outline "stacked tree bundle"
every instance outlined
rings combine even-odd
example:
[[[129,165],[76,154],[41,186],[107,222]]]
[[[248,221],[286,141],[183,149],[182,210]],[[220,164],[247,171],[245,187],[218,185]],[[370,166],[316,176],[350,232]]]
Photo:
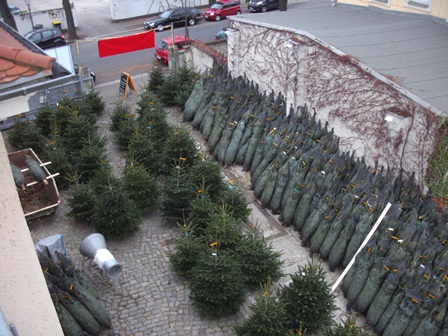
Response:
[[[107,329],[111,327],[111,321],[109,315],[97,298],[84,286],[80,282],[73,264],[64,254],[57,253],[58,259],[57,263],[42,254],[38,254],[41,265],[47,284],[48,288],[57,312],[65,336],[99,335],[103,329]]]
[[[337,139],[327,125],[323,125],[303,106],[287,114],[283,97],[258,93],[257,86],[240,78],[231,78],[225,69],[216,68],[197,81],[192,94],[185,106],[184,119],[193,122],[193,126],[201,129],[216,159],[224,165],[241,164],[244,171],[250,171],[254,193],[263,205],[279,215],[284,225],[292,225],[300,232],[304,245],[309,246],[311,253],[319,253],[323,259],[328,260],[331,270],[347,266],[388,202],[394,204],[377,232],[357,258],[356,262],[343,283],[343,289],[351,306],[366,314],[368,322],[382,335],[448,335],[448,317],[446,313],[448,272],[447,250],[448,234],[446,213],[435,208],[435,204],[424,197],[412,178],[405,177],[403,172],[394,180],[388,170],[374,169],[348,153],[339,153]]]

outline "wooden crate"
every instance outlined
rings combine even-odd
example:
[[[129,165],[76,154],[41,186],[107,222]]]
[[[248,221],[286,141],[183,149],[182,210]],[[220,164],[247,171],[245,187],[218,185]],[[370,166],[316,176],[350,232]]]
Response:
[[[18,191],[26,221],[31,222],[45,216],[52,214],[60,203],[60,198],[56,183],[53,177],[48,179],[48,184],[44,186],[40,183],[26,188],[25,192],[21,190]],[[10,162],[18,167],[22,170],[28,168],[25,162],[25,155],[29,155],[33,159],[42,164],[42,162],[32,149],[26,149],[11,153],[8,154]],[[23,173],[28,183],[35,180],[29,171]],[[41,166],[47,177],[51,175],[46,166]]]

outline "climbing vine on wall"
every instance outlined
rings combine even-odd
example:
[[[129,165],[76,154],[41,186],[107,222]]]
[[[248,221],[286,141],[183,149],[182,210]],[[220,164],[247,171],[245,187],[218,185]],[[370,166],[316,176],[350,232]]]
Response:
[[[231,57],[228,65],[234,75],[243,75],[259,84],[261,90],[269,92],[280,92],[286,96],[288,104],[295,106],[307,103],[314,109],[319,119],[329,122],[330,126],[335,128],[335,134],[340,137],[341,149],[353,151],[359,156],[365,156],[367,163],[372,166],[387,166],[395,176],[403,169],[409,177],[415,171],[417,180],[423,185],[430,156],[437,138],[438,121],[431,111],[420,105],[399,90],[395,78],[388,77],[380,80],[381,76],[375,76],[374,71],[367,69],[353,56],[343,54],[310,35],[301,35],[286,29],[277,29],[247,24],[240,22],[233,22],[233,28],[239,29],[239,41],[229,41]]]

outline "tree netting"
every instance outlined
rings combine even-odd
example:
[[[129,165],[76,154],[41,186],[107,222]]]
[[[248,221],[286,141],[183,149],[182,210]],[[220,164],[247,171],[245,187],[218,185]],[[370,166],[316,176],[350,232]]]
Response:
[[[185,106],[184,120],[193,122],[193,126],[202,131],[215,158],[223,165],[240,164],[244,171],[250,171],[254,193],[263,205],[279,215],[283,225],[292,225],[300,233],[303,245],[310,247],[311,253],[319,253],[324,260],[328,260],[332,271],[347,266],[389,201],[392,206],[375,234],[357,257],[356,261],[341,286],[350,306],[366,315],[368,323],[381,335],[448,335],[447,294],[448,283],[447,212],[436,208],[435,203],[423,195],[413,177],[408,177],[404,171],[394,178],[386,168],[368,166],[362,158],[356,158],[353,154],[340,152],[338,141],[328,123],[322,124],[306,105],[288,110],[282,94],[260,94],[257,86],[242,77],[233,78],[225,68],[213,68],[197,81],[193,91]]]

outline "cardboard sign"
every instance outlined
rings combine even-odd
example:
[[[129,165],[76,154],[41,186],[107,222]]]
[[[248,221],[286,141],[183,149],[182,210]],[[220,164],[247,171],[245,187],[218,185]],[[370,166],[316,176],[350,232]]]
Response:
[[[138,94],[134,83],[130,75],[131,74],[125,73],[127,72],[122,72],[121,74],[119,86],[119,95],[123,94],[124,95],[124,99],[126,99],[127,92],[128,88]]]

